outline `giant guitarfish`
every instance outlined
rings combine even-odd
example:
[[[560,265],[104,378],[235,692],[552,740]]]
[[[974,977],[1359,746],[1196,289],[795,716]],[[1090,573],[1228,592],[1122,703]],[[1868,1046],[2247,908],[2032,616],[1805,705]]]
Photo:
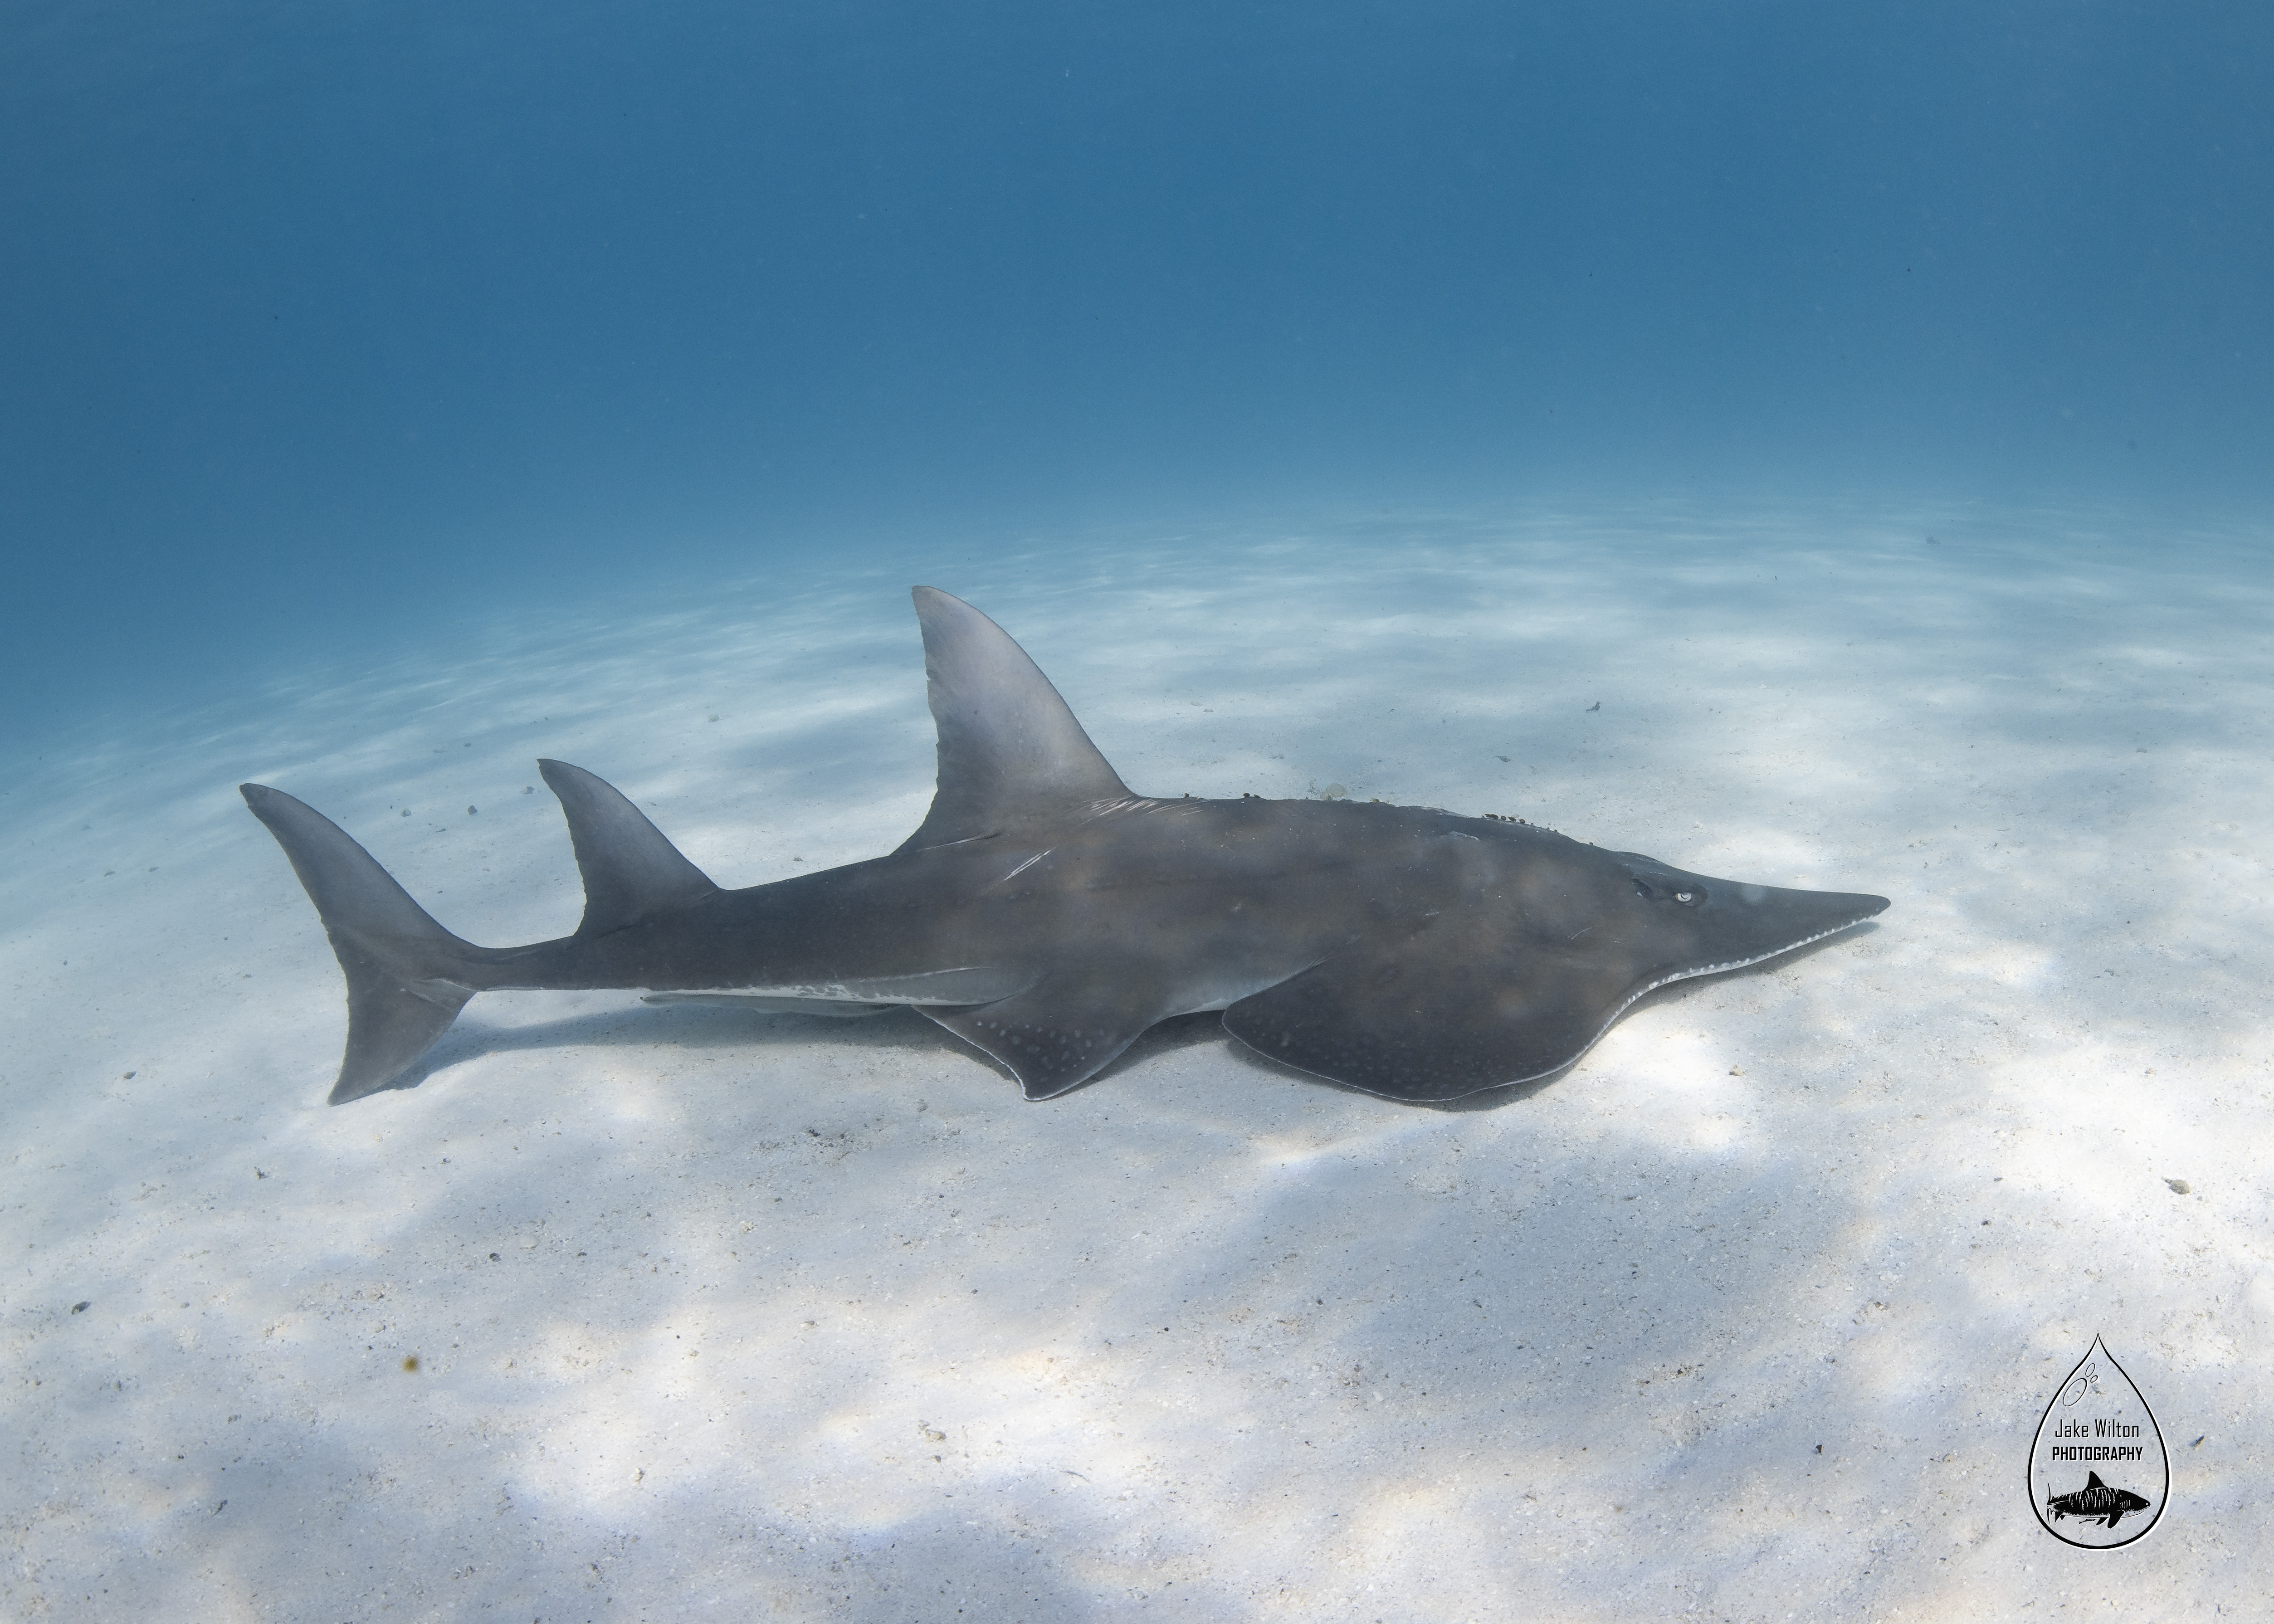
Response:
[[[1002,1064],[1034,1101],[1065,1094],[1095,1075],[1156,1021],[1217,1010],[1229,1034],[1265,1056],[1397,1101],[1439,1101],[1547,1077],[1570,1066],[1638,996],[1669,981],[1747,966],[1858,924],[1888,906],[1882,897],[1769,887],[1696,875],[1638,854],[1604,850],[1521,821],[1351,801],[1155,798],[1130,792],[1033,661],[999,627],[956,597],[915,588],[937,744],[937,792],[922,826],[890,855],[742,889],[722,890],[689,861],[629,801],[591,772],[553,760],[539,768],[564,809],[586,898],[572,936],[508,949],[475,946],[442,928],[347,833],[288,793],[254,784],[241,792],[281,844],[319,912],[348,983],[349,1034],[332,1103],[358,1099],[402,1079],[476,993],[508,989],[636,989],[658,997],[727,1001],[761,1011],[849,1015],[911,1006]]]

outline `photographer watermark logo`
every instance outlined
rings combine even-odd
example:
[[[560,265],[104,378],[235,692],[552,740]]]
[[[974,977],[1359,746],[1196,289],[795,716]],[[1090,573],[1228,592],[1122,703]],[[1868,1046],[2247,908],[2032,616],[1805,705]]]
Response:
[[[2096,1336],[2090,1349],[2049,1402],[2031,1448],[2029,1473],[2031,1507],[2047,1531],[2071,1545],[2104,1550],[2129,1544],[2146,1535],[2160,1518],[2168,1498],[2169,1468],[2162,1436],[2142,1395]]]

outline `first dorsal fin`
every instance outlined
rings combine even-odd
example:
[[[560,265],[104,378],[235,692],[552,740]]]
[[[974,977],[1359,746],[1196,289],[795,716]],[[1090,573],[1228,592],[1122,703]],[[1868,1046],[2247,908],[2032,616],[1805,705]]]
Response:
[[[682,855],[625,796],[595,775],[559,760],[539,760],[539,771],[563,805],[586,895],[585,909],[576,934],[587,937],[621,929],[652,915],[696,905],[718,892],[714,883]]]
[[[912,591],[923,636],[930,703],[937,729],[937,783],[929,815],[903,851],[1021,829],[1091,803],[1128,798],[1130,792],[1088,738],[1060,695],[1022,649],[984,614],[946,592],[919,585]]]

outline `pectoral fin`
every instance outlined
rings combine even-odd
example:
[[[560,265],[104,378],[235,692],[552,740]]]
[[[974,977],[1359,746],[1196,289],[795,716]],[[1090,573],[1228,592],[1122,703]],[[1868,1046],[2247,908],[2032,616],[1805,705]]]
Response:
[[[1503,941],[1464,944],[1481,951],[1439,952],[1426,931],[1403,944],[1352,951],[1228,1006],[1223,1024],[1239,1041],[1274,1059],[1376,1095],[1409,1101],[1440,1101],[1552,1075],[1576,1062],[1638,991],[1631,962],[1617,956],[1560,954]]]

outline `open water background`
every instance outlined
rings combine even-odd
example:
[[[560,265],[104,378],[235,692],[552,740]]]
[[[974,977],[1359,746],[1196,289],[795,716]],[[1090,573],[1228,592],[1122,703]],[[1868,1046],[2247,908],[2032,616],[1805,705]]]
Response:
[[[824,579],[847,560],[927,568],[1012,550],[1119,548],[1152,529],[1629,504],[2109,505],[2151,537],[2161,521],[2258,525],[2274,477],[2274,11],[2223,4],[6,4],[0,16],[0,673],[7,733],[27,743],[317,664],[354,669],[422,647],[458,658],[497,605],[523,615],[701,595],[716,577]]]

